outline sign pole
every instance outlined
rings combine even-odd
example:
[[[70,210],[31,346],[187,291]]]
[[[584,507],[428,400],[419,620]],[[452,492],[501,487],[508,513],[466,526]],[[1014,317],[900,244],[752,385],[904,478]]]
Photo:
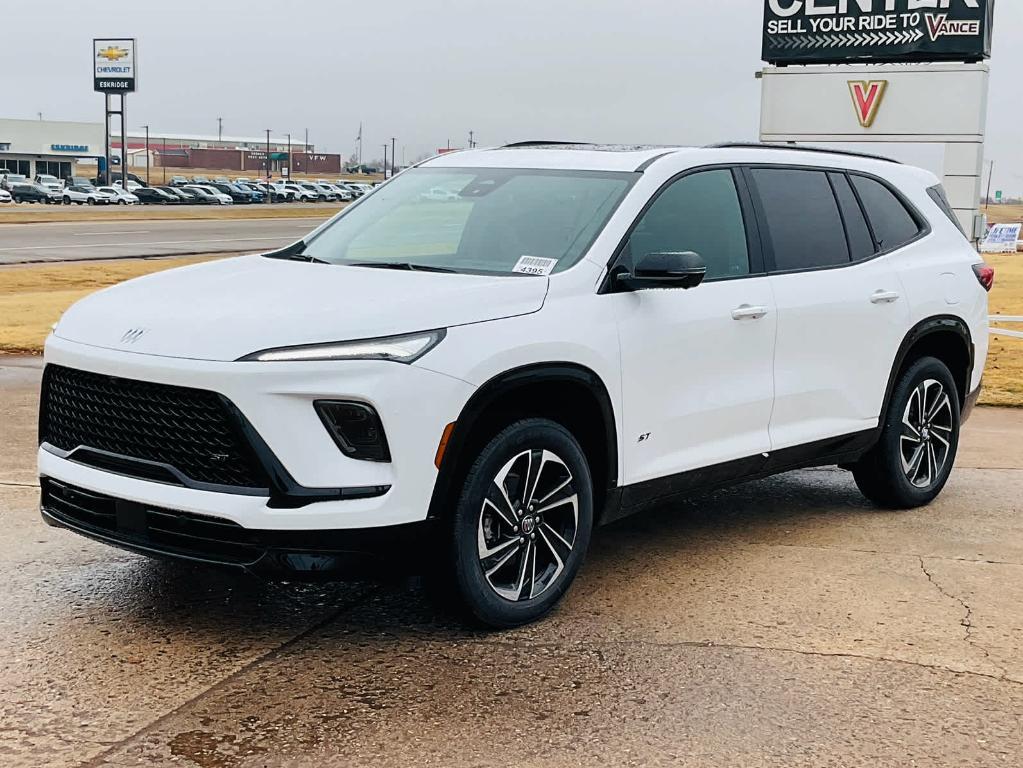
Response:
[[[126,193],[128,190],[127,182],[128,152],[128,141],[126,125],[126,94],[122,94],[120,103],[121,131],[121,184],[122,188]]]
[[[111,158],[110,124],[111,108],[111,97],[110,93],[104,93],[105,107],[105,118],[104,122],[105,134],[104,169],[101,175],[101,180],[103,185],[109,185],[111,178],[110,172]]]

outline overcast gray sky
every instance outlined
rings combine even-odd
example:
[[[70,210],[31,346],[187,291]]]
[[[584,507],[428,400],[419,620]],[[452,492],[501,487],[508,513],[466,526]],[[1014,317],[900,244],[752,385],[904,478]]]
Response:
[[[2,0],[3,43],[0,47],[0,117],[102,121],[102,97],[91,90],[91,38],[137,37],[139,49],[140,90],[129,98],[129,126],[149,123],[155,130],[216,134],[218,116],[224,116],[224,135],[259,135],[267,128],[300,136],[306,127],[319,149],[350,155],[362,120],[366,159],[382,155],[381,145],[395,135],[408,160],[447,143],[464,147],[471,128],[482,145],[532,138],[692,144],[756,139],[760,93],[753,74],[759,67],[762,0],[389,0],[385,2],[334,0],[135,0],[118,3],[96,0]],[[988,156],[996,161],[995,184],[1009,192],[1023,192],[1023,50],[1016,37],[1023,24],[1023,1],[1002,0],[996,7]]]

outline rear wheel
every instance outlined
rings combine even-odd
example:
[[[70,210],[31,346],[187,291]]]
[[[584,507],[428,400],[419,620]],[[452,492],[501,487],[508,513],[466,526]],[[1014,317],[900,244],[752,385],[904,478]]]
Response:
[[[856,483],[865,496],[880,506],[891,508],[912,508],[928,504],[942,491],[949,477],[957,452],[960,427],[960,410],[958,393],[953,377],[945,364],[936,358],[926,357],[914,363],[902,376],[895,387],[878,444],[852,468]]]
[[[68,196],[64,196],[63,199],[63,203],[66,205],[71,205],[72,202],[70,197]]]
[[[451,542],[455,588],[464,607],[477,621],[494,628],[508,628],[535,621],[550,611],[568,590],[585,557],[593,522],[593,494],[589,468],[583,451],[571,433],[555,422],[539,418],[520,421],[503,430],[487,444],[467,474],[451,525]]]

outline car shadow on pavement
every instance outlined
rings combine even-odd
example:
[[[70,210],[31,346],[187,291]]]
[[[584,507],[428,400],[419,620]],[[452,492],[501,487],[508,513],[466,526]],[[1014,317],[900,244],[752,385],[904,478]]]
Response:
[[[140,621],[155,630],[179,631],[192,626],[257,636],[289,626],[298,627],[337,620],[354,632],[474,636],[483,635],[449,605],[434,579],[423,577],[397,578],[391,581],[308,583],[268,582],[231,570],[212,569],[185,563],[125,555],[116,568],[96,566],[102,574],[101,585],[81,572],[71,587],[78,599],[120,615],[122,621]],[[593,595],[586,583],[630,577],[641,561],[644,578],[656,577],[657,570],[676,567],[679,561],[775,539],[781,534],[849,516],[871,518],[892,513],[876,510],[859,494],[849,473],[833,470],[818,470],[793,473],[728,489],[665,502],[595,531],[589,555],[569,598],[576,603]]]

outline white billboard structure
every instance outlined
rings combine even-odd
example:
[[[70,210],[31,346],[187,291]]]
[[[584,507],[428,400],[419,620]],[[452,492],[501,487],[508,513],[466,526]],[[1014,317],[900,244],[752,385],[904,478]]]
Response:
[[[944,146],[943,182],[953,209],[964,229],[976,239],[982,236],[982,219],[979,214],[988,93],[989,69],[986,64],[933,63],[929,64],[855,64],[766,67],[762,72],[762,98],[760,140],[767,143],[855,144],[876,143],[936,144]]]

